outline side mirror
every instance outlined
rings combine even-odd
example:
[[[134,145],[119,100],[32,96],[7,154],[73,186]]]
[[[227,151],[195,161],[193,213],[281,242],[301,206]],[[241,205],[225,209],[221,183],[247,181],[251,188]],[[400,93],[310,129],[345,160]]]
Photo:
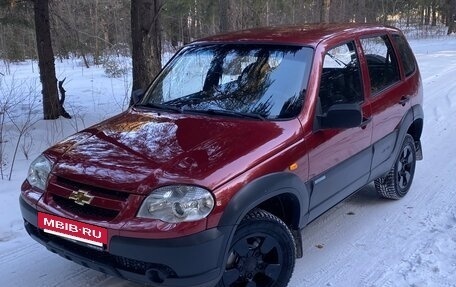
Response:
[[[140,102],[143,98],[145,94],[145,91],[142,89],[139,89],[132,91],[130,101],[130,106],[132,106]]]
[[[319,124],[319,129],[345,129],[357,127],[361,125],[363,117],[362,115],[361,106],[358,104],[335,104],[329,108],[326,114],[319,116],[317,116]]]

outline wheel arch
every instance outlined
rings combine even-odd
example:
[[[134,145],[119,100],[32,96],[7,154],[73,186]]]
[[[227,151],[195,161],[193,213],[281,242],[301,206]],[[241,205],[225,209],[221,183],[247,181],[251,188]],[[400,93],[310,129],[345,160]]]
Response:
[[[394,146],[392,151],[389,157],[384,161],[377,165],[371,170],[371,174],[369,180],[370,181],[374,180],[387,174],[395,162],[399,155],[402,144],[407,134],[411,134],[415,141],[415,145],[419,145],[419,154],[421,157],[421,150],[420,139],[422,131],[423,125],[423,111],[421,105],[416,105],[411,108],[408,111],[403,117],[400,122],[397,126],[394,131]]]
[[[308,215],[309,199],[309,193],[307,188],[303,181],[295,174],[288,172],[277,172],[258,178],[245,186],[235,194],[228,204],[219,222],[219,226],[237,226],[248,213],[255,208],[260,208],[269,212],[277,216],[289,226],[294,229],[299,229],[305,226]]]
[[[302,245],[301,230],[307,223],[309,216],[309,210],[310,194],[307,187],[304,183],[297,175],[290,172],[277,172],[258,178],[245,186],[233,196],[226,207],[218,225],[222,228],[228,226],[231,231],[226,243],[228,247],[238,226],[248,213],[256,208],[264,210],[276,216],[284,222],[289,228],[295,239],[297,255],[297,258],[302,257]],[[224,259],[224,263],[228,254],[227,252]]]
[[[285,224],[293,229],[299,229],[299,221],[301,213],[301,208],[299,205],[299,201],[296,196],[290,193],[282,193],[272,197],[264,201],[255,207],[253,208],[259,208],[268,212],[276,216],[282,220]]]
[[[423,121],[424,116],[423,111],[421,105],[416,105],[412,108],[413,114],[413,121],[410,125],[407,131],[407,133],[411,135],[414,138],[415,142],[419,141],[421,137],[423,129],[424,123],[424,119]]]

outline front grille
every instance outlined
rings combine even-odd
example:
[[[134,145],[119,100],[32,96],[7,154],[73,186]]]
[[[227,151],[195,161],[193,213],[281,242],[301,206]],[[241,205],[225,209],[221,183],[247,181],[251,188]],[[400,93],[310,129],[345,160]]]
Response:
[[[127,202],[130,194],[126,192],[106,189],[81,183],[57,176],[50,180],[47,190],[49,200],[51,200],[63,210],[82,218],[95,220],[110,221],[114,220],[127,205]],[[73,199],[69,199],[74,195],[74,192],[82,192],[91,198],[90,203],[84,202],[77,202]]]
[[[118,215],[118,211],[101,208],[96,207],[89,205],[81,205],[77,204],[72,200],[55,195],[53,195],[53,201],[57,204],[63,209],[84,218],[88,218],[98,220],[103,220],[110,221],[114,219]]]
[[[113,256],[115,259],[117,268],[140,274],[145,274],[147,270],[158,270],[164,274],[169,278],[177,277],[177,274],[170,268],[164,265],[160,264],[150,263],[142,261],[127,258],[118,256]]]
[[[113,190],[106,189],[77,182],[61,177],[56,177],[56,183],[61,186],[73,190],[80,190],[89,191],[93,195],[107,198],[121,201],[125,201],[128,197],[130,193]]]

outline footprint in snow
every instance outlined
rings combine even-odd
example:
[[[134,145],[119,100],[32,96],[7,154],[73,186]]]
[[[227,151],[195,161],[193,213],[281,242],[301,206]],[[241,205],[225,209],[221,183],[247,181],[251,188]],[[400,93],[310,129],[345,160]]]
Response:
[[[22,230],[24,226],[23,224],[23,220],[21,220],[17,219],[19,220],[14,220],[10,223],[10,227],[11,229]]]
[[[440,121],[442,117],[441,116],[440,110],[436,107],[433,109],[434,115],[435,122],[436,121]]]
[[[447,93],[446,96],[447,105],[450,107],[453,107],[454,105],[454,103],[450,96],[450,93]]]
[[[18,235],[14,232],[7,232],[5,233],[0,233],[0,243],[3,243],[8,242],[16,238],[17,236]]]

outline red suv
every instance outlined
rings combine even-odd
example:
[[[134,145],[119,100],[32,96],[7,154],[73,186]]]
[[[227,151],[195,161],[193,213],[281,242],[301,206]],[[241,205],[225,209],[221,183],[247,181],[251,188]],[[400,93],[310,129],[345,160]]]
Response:
[[[77,263],[109,274],[155,286],[286,286],[293,272],[295,259],[302,256],[301,230],[311,221],[373,180],[379,194],[384,198],[399,199],[409,191],[413,178],[416,160],[422,159],[420,140],[423,126],[422,87],[418,66],[410,48],[401,32],[393,27],[346,24],[255,29],[206,38],[187,45],[173,57],[145,92],[134,94],[133,106],[125,112],[76,134],[48,149],[32,163],[20,197],[21,210],[28,233],[49,250]]]

